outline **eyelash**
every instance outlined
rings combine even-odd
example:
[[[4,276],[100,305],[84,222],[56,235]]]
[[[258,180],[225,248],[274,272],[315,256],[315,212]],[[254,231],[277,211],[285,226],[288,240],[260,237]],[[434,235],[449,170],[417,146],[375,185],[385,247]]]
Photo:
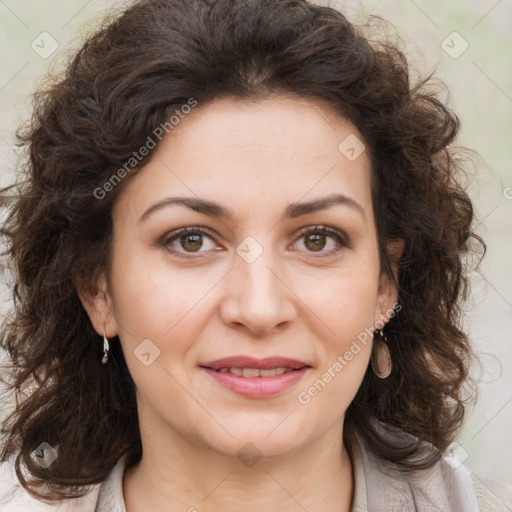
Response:
[[[323,254],[315,257],[329,257],[339,252],[344,248],[352,248],[345,236],[337,231],[321,225],[311,227],[303,228],[299,231],[298,237],[294,240],[298,241],[306,235],[313,233],[329,236],[335,239],[339,246],[338,248],[330,251],[320,251],[316,254]],[[191,227],[181,228],[166,234],[158,241],[158,245],[165,248],[169,252],[179,258],[186,259],[196,259],[196,256],[184,256],[183,253],[170,248],[170,243],[184,235],[205,235],[213,240],[213,235],[203,228],[195,227]],[[313,254],[315,251],[307,251]],[[188,254],[195,254],[193,253],[185,253]]]

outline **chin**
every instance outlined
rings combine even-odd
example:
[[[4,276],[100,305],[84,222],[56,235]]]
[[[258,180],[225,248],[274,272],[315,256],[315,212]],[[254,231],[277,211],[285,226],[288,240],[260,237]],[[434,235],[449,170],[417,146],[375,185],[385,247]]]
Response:
[[[251,424],[246,421],[232,422],[225,426],[232,437],[222,429],[217,429],[215,436],[210,432],[202,436],[206,445],[213,451],[225,456],[241,458],[254,456],[259,458],[276,459],[289,456],[304,447],[308,442],[309,438],[304,431],[304,425],[294,428],[289,418],[285,419],[286,415],[282,414],[278,417],[274,416],[259,420],[253,417]]]

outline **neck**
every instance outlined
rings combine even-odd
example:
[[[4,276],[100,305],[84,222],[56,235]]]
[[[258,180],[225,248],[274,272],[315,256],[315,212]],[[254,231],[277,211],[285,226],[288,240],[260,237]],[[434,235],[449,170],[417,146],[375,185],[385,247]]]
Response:
[[[125,471],[123,482],[124,499],[127,512],[182,510],[190,512],[238,512],[242,506],[246,512],[285,510],[316,512],[331,510],[349,512],[351,508],[354,484],[351,460],[342,442],[342,420],[319,439],[312,443],[280,458],[243,460],[217,453],[186,438],[172,435],[163,442],[155,437],[143,438],[143,457],[137,465]]]

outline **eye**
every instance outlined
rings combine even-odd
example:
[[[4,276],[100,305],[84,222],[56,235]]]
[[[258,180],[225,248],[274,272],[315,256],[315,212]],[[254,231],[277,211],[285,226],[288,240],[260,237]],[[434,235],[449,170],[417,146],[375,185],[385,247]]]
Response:
[[[181,258],[194,258],[193,253],[201,254],[212,250],[216,251],[214,238],[210,233],[203,228],[197,227],[186,227],[171,232],[167,234],[159,240],[158,245],[165,248],[169,252],[174,255]],[[304,240],[303,244],[307,252],[312,253],[317,253],[321,257],[331,256],[339,252],[345,248],[350,248],[350,244],[346,238],[342,233],[325,226],[314,226],[301,229],[299,233],[299,237],[295,243],[299,240]],[[205,244],[205,239],[209,240],[210,247],[208,249],[208,243]],[[331,249],[323,250],[330,245]],[[206,250],[200,250],[206,247]]]
[[[317,253],[321,253],[321,257],[330,256],[341,251],[343,249],[349,247],[349,243],[341,233],[336,230],[331,229],[325,226],[316,226],[312,227],[308,227],[301,230],[298,240],[304,240],[303,244],[306,248],[307,252]],[[324,250],[324,248],[330,246],[331,246],[331,250]]]
[[[200,250],[205,247],[204,238],[206,238],[213,242],[213,238],[208,232],[201,228],[197,227],[187,227],[178,229],[167,234],[159,241],[159,245],[166,248],[171,254],[184,258],[193,258],[193,256],[186,256],[185,254],[189,254],[205,252]],[[210,244],[210,250],[214,246],[216,244]]]

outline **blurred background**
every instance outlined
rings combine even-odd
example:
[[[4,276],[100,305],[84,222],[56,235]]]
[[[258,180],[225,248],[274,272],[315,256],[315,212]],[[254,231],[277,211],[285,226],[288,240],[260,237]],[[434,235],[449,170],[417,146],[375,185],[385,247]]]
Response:
[[[478,231],[486,241],[488,252],[479,270],[472,274],[473,298],[467,309],[466,327],[482,364],[472,372],[479,381],[478,403],[468,413],[464,429],[454,449],[455,458],[485,476],[512,484],[512,324],[512,32],[512,0],[454,0],[450,2],[419,0],[380,0],[340,1],[314,0],[316,4],[329,5],[342,11],[354,22],[365,26],[366,35],[379,38],[370,16],[379,16],[391,22],[388,35],[395,39],[394,27],[408,56],[413,78],[435,69],[437,77],[445,83],[448,90],[440,92],[440,96],[460,116],[462,128],[456,144],[476,151],[470,171],[469,191],[477,209]],[[15,128],[29,116],[32,94],[50,70],[58,71],[68,55],[78,48],[84,37],[98,26],[105,13],[113,8],[121,8],[128,3],[109,0],[45,0],[0,0],[0,187],[13,183],[12,171],[16,156],[13,146]],[[3,317],[11,306],[10,293],[2,279],[0,309]]]

